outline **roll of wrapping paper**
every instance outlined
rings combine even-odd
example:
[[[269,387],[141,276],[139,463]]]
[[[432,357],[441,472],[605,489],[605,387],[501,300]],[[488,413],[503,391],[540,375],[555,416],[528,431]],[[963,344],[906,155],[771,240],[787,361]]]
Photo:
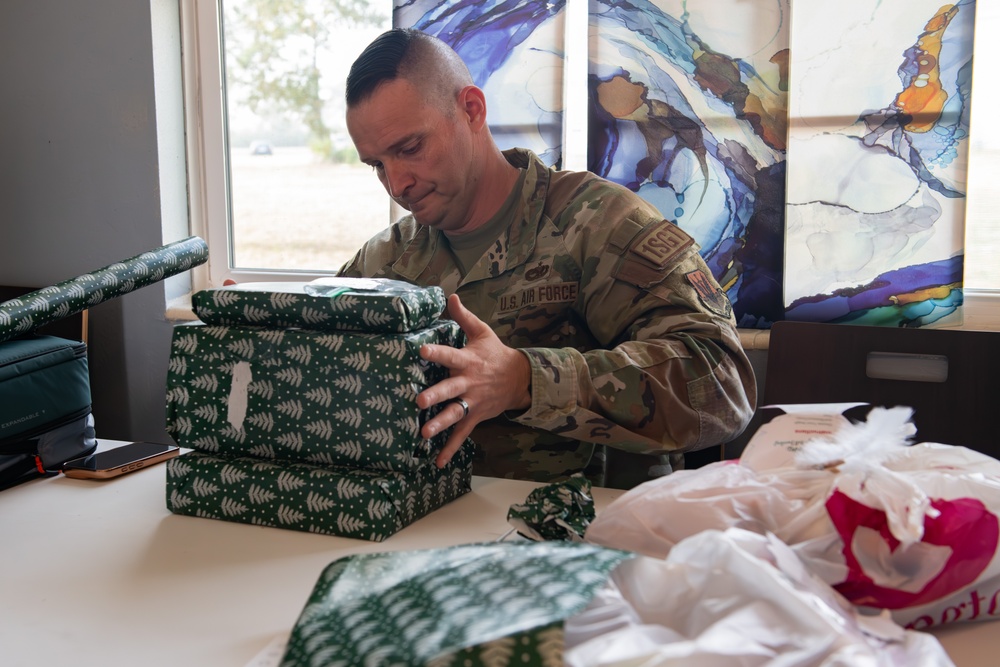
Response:
[[[204,263],[208,260],[208,245],[199,237],[193,236],[183,240],[171,243],[52,286],[43,288],[0,304],[0,342],[28,333],[41,326],[70,316],[104,302],[155,283]]]

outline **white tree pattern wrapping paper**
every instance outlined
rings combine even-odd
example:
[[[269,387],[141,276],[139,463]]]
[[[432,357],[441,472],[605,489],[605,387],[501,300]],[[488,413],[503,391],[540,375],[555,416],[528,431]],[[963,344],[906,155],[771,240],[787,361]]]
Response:
[[[155,283],[204,263],[208,258],[208,247],[200,237],[190,237],[112,264],[100,269],[34,292],[0,303],[0,342],[28,333],[41,326],[73,315],[94,306],[138,289]]]
[[[426,550],[349,556],[333,562],[323,571],[293,630],[281,666],[292,667],[322,664],[328,667],[373,664],[480,667],[510,664],[544,667],[562,665],[564,620],[584,609],[617,565],[635,554],[570,542],[502,542]]]
[[[371,333],[398,333],[418,330],[431,325],[445,311],[445,296],[440,286],[420,287],[400,280],[330,277],[307,283],[245,283],[195,292],[192,298],[194,313],[207,324],[265,326],[277,328],[297,327],[323,331],[351,331]]]
[[[431,462],[417,469],[403,472],[373,471],[341,467],[321,466],[289,461],[270,461],[252,457],[227,457],[190,452],[167,462],[166,508],[178,514],[381,542],[414,521],[471,490],[472,449],[470,440],[443,469],[439,469]]]
[[[456,322],[440,320],[424,330],[392,335],[323,332],[292,329],[190,325],[175,327],[167,380],[167,430],[180,445],[207,453],[302,461],[311,463],[383,470],[410,470],[433,458],[444,442],[445,432],[428,441],[419,434],[422,423],[440,408],[423,412],[415,405],[416,394],[447,376],[447,369],[419,358],[420,345],[431,343],[461,347],[465,339]]]

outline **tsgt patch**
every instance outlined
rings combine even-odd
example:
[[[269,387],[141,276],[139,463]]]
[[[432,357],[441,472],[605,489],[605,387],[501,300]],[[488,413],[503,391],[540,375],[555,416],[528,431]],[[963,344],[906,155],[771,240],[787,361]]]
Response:
[[[658,267],[663,268],[684,249],[693,244],[693,239],[672,223],[665,221],[656,225],[652,225],[639,234],[630,246],[629,250],[635,255]]]
[[[712,312],[723,317],[729,317],[733,311],[729,300],[716,283],[707,276],[704,271],[699,269],[685,274],[685,278],[695,290],[702,304]]]

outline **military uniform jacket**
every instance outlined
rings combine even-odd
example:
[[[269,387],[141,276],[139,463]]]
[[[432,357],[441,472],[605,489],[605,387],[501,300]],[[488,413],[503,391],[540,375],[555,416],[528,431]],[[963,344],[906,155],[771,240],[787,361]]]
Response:
[[[440,285],[446,294],[457,293],[467,308],[491,326],[501,340],[526,354],[531,364],[531,408],[481,423],[471,435],[478,445],[474,473],[549,481],[586,469],[597,444],[643,454],[664,454],[719,444],[738,435],[751,418],[756,398],[754,374],[738,339],[730,303],[710,273],[691,238],[633,192],[589,173],[550,170],[531,152],[516,148],[504,153],[510,163],[527,171],[507,232],[462,276],[444,234],[406,217],[372,238],[341,271],[341,275],[402,279],[421,285]]]

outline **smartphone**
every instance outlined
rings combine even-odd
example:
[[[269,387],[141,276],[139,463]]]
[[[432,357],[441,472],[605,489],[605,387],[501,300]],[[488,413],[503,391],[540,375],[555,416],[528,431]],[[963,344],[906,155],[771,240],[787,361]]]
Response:
[[[96,453],[88,456],[70,460],[63,465],[62,472],[68,477],[84,479],[104,479],[116,477],[166,460],[179,454],[179,446],[165,445],[146,442],[135,442],[129,444]]]

